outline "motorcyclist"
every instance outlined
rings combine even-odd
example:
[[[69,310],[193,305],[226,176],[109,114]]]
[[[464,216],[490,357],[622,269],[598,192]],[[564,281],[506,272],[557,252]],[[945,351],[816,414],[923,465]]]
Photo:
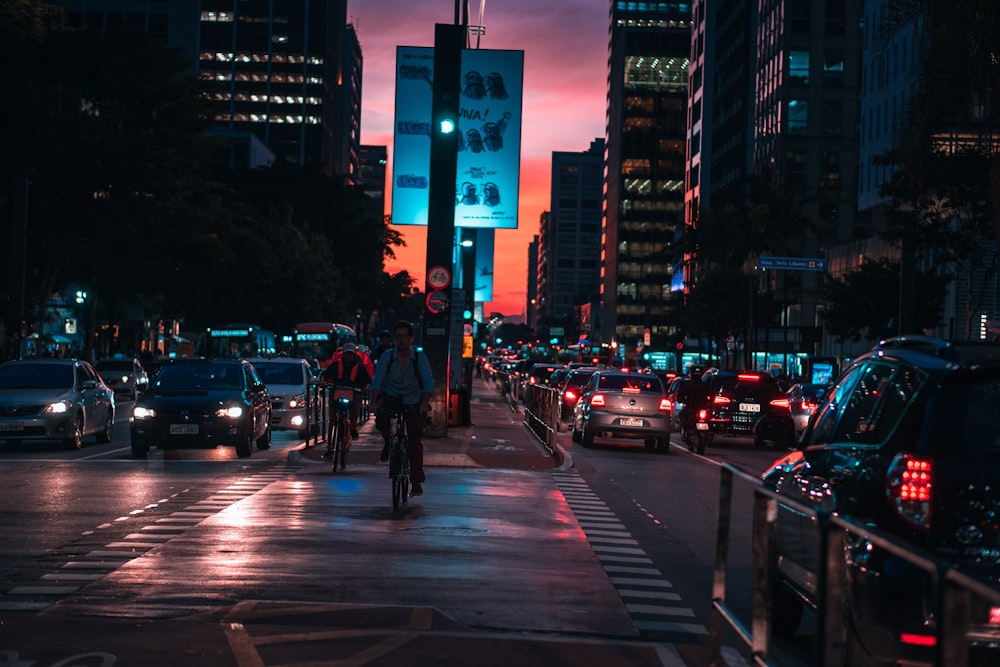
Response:
[[[682,440],[690,445],[696,435],[696,425],[698,412],[709,405],[712,395],[712,388],[710,384],[703,381],[701,368],[693,368],[689,371],[692,381],[685,384],[678,392],[678,400],[683,403],[680,418]]]

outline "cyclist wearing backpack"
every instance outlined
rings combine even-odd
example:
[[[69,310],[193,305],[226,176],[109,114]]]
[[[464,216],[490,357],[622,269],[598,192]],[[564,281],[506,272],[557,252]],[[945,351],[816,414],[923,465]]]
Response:
[[[371,400],[375,408],[375,427],[383,437],[384,443],[379,462],[388,462],[391,418],[396,411],[403,409],[405,414],[412,485],[411,495],[422,495],[422,485],[424,481],[422,432],[424,427],[425,414],[430,411],[429,403],[434,387],[434,382],[429,363],[425,355],[412,348],[413,326],[406,320],[397,323],[393,329],[394,347],[384,351],[377,361],[374,378],[371,385]]]
[[[334,356],[334,359],[321,375],[321,380],[327,384],[344,385],[364,390],[370,384],[372,375],[353,342],[343,346],[340,356]],[[360,410],[360,400],[355,396],[350,412],[350,425],[351,437],[355,439],[359,437],[357,428]]]

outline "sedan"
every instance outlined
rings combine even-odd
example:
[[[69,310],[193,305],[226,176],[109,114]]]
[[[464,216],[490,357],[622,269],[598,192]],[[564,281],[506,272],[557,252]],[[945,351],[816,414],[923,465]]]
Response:
[[[0,439],[16,442],[53,440],[61,442],[70,449],[80,449],[86,435],[94,434],[98,443],[111,443],[114,424],[115,403],[114,394],[88,362],[75,359],[45,358],[8,361],[0,366]]]
[[[134,405],[131,421],[131,447],[133,456],[141,458],[146,456],[151,447],[169,448],[184,447],[212,448],[221,445],[234,445],[238,457],[250,456],[253,443],[261,450],[268,449],[271,443],[271,404],[267,389],[254,367],[245,360],[176,359],[161,368],[147,390]]]
[[[98,360],[95,365],[95,369],[112,389],[117,393],[122,393],[134,400],[141,392],[145,390],[149,380],[147,373],[138,359],[132,358],[110,358]]]
[[[295,430],[300,438],[307,438],[309,434],[307,427],[307,406],[308,385],[312,378],[312,371],[307,361],[300,358],[284,357],[274,358],[253,358],[247,359],[253,366],[268,389],[272,407],[271,418],[271,430]]]
[[[583,390],[575,409],[572,425],[572,439],[586,447],[592,445],[597,435],[615,437],[643,439],[647,448],[656,448],[663,453],[669,451],[669,438],[670,428],[669,405],[660,379],[654,375],[614,371],[598,371],[593,373]]]

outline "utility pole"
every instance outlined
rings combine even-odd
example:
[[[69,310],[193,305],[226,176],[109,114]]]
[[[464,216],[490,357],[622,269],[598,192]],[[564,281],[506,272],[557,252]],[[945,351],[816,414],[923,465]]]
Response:
[[[456,24],[435,24],[430,167],[429,171],[428,212],[423,345],[431,366],[435,387],[430,403],[432,416],[424,432],[430,437],[443,437],[447,435],[451,380],[449,362],[451,308],[462,308],[464,304],[454,304],[451,297],[455,228],[455,186],[457,178],[459,105],[461,90],[461,61],[466,31],[464,26],[458,24],[458,13],[456,5]]]

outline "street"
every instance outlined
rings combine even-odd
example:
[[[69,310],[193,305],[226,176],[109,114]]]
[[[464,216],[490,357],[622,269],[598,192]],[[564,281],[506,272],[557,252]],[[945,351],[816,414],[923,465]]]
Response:
[[[676,446],[665,456],[624,441],[600,442],[586,450],[560,435],[565,457],[551,457],[488,385],[478,380],[473,392],[473,427],[451,427],[447,439],[427,439],[427,493],[393,512],[386,469],[375,464],[380,443],[368,421],[342,472],[332,473],[315,448],[306,451],[292,433],[276,432],[271,449],[238,460],[231,449],[153,451],[147,460],[131,459],[126,422],[118,422],[112,443],[65,452],[58,445],[0,446],[0,467],[8,490],[0,499],[0,564],[4,572],[0,595],[0,653],[45,666],[84,652],[113,656],[116,664],[182,664],[198,665],[274,665],[295,662],[297,654],[330,658],[330,641],[362,664],[413,664],[426,640],[429,664],[467,664],[471,645],[488,641],[517,653],[522,664],[542,664],[553,655],[607,656],[610,665],[705,665],[718,497],[718,460],[726,459],[759,471],[778,453],[720,440],[702,458]],[[749,560],[734,554],[731,572],[735,608],[749,610]],[[748,664],[736,639],[728,638],[724,655],[727,665]],[[282,638],[262,642],[258,630],[282,627]],[[732,541],[749,544],[747,522]],[[189,640],[170,639],[181,625]],[[476,664],[491,664],[476,648]]]

